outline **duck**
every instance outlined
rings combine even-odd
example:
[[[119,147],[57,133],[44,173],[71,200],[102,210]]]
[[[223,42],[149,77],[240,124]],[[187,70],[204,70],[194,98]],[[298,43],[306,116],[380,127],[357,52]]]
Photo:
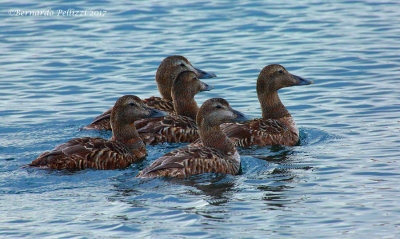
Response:
[[[213,98],[204,102],[197,113],[196,122],[199,129],[199,140],[184,147],[170,152],[157,159],[149,166],[138,173],[137,178],[173,177],[176,178],[185,178],[193,175],[205,173],[214,173],[235,175],[239,173],[240,169],[240,156],[232,140],[221,130],[220,125],[227,122],[240,122],[248,119],[242,113],[233,109],[225,99],[219,98]]]
[[[144,119],[136,121],[135,125],[141,137],[146,144],[156,144],[165,142],[172,143],[178,143],[193,142],[199,138],[197,125],[196,122],[196,116],[199,109],[194,97],[199,92],[211,90],[213,87],[199,80],[196,73],[192,71],[184,71],[179,74],[172,85],[171,95],[173,100],[174,109],[174,113],[163,117],[151,119]]]
[[[154,108],[165,112],[172,113],[174,112],[174,108],[171,94],[171,90],[174,79],[182,72],[187,70],[195,72],[198,78],[203,79],[217,77],[214,73],[207,72],[195,67],[190,63],[188,59],[183,56],[179,55],[173,55],[165,58],[160,64],[157,70],[155,79],[157,84],[158,89],[161,95],[161,97],[152,96],[143,100],[146,105],[152,108]],[[90,130],[96,129],[99,130],[111,130],[110,121],[111,108],[105,112],[96,117],[90,124],[81,129]]]
[[[56,147],[52,150],[42,154],[27,166],[34,167],[63,170],[61,169],[80,170],[89,168],[102,170],[123,169],[143,159],[147,155],[145,145],[141,139],[134,125],[134,121],[144,118],[162,117],[167,113],[148,107],[139,97],[132,95],[126,95],[119,98],[112,109],[111,116],[112,137],[109,140],[101,138],[85,137],[73,139]]]
[[[281,101],[278,94],[278,90],[285,87],[307,85],[313,84],[313,81],[291,74],[282,66],[278,64],[271,64],[263,68],[260,73],[257,80],[257,93],[259,101],[261,105],[262,117],[239,123],[228,123],[221,126],[224,133],[233,140],[236,146],[245,147],[250,147],[254,145],[262,146],[271,145],[278,145],[293,146],[297,144],[299,140],[299,131],[292,116]]]

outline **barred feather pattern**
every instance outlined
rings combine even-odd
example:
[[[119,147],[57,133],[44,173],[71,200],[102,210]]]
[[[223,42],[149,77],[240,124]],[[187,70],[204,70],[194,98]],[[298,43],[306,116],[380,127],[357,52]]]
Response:
[[[111,130],[111,126],[110,121],[111,112],[113,108],[111,108],[108,110],[96,117],[95,118],[91,123],[83,128],[84,129],[88,129],[88,130],[92,129],[101,130]]]
[[[142,119],[135,122],[135,126],[143,141],[147,144],[156,144],[165,142],[172,143],[178,143],[193,142],[199,138],[198,129],[196,123],[192,118],[174,114],[172,114],[167,116],[159,118],[146,119]]]
[[[174,109],[172,100],[162,99],[164,98],[156,97],[152,96],[152,97],[142,100],[147,106],[170,113],[174,113]],[[83,129],[111,130],[110,119],[112,108],[111,108],[98,116],[88,125]]]
[[[85,137],[71,140],[58,146],[51,151],[43,153],[28,166],[55,169],[68,169],[79,170],[89,168],[104,170],[118,169],[122,169],[142,159],[146,156],[146,150],[144,144],[140,142],[142,144],[137,149],[132,150],[122,143],[121,142],[111,141],[101,138],[95,138]]]
[[[228,123],[221,125],[221,128],[226,135],[234,142],[235,146],[245,147],[249,147],[255,145],[263,146],[270,145],[281,145],[292,146],[296,145],[299,139],[299,132],[295,123],[292,117],[285,117],[277,119],[256,119],[248,121],[244,123]]]
[[[224,154],[214,148],[206,147],[200,142],[198,143],[194,143],[166,154],[163,157],[159,158],[148,167],[139,173],[137,177],[143,178],[162,177],[171,177],[184,178],[192,175],[206,173],[213,173],[230,174],[235,175],[239,173],[240,167],[240,157],[236,150],[227,154]]]
[[[160,97],[151,96],[153,97],[151,97],[143,100],[143,101],[147,106],[153,108],[169,113],[173,113],[174,111],[173,101],[172,100],[164,99]]]

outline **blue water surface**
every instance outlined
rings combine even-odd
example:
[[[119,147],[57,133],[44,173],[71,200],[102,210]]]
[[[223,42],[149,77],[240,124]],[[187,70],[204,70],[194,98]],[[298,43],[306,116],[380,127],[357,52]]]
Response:
[[[4,1],[0,5],[0,167],[0,237],[57,238],[295,238],[400,238],[400,162],[400,86],[400,1],[324,1],[320,0],[304,1],[127,1],[23,1]],[[199,104],[211,97],[224,97],[237,109],[254,118],[261,115],[255,87],[259,71],[268,64],[280,63],[292,73],[314,81],[314,85],[286,88],[279,91],[282,100],[294,117],[301,133],[300,146],[241,149],[243,174],[235,176],[201,175],[184,180],[170,179],[136,180],[137,173],[158,157],[181,145],[148,146],[148,157],[142,163],[123,170],[100,171],[88,170],[73,172],[22,168],[41,153],[75,137],[92,136],[110,137],[109,133],[78,130],[99,114],[111,107],[117,98],[125,94],[135,94],[142,98],[159,95],[154,79],[156,69],[163,58],[173,54],[185,55],[196,67],[216,73],[219,77],[205,80],[214,90],[197,94],[196,99]],[[26,12],[46,10],[53,14],[41,15]],[[87,15],[72,16],[71,11],[88,11]]]

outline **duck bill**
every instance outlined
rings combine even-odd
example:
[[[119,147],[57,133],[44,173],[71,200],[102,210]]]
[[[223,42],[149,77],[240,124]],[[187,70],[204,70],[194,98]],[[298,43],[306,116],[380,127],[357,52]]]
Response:
[[[248,118],[242,113],[238,111],[232,109],[232,112],[237,116],[231,121],[236,122],[241,122],[248,121]]]
[[[209,73],[198,68],[194,68],[196,71],[196,75],[197,73],[198,78],[203,79],[216,77],[217,76],[213,73]]]
[[[207,84],[203,82],[201,82],[200,91],[200,92],[205,91],[209,91],[213,89],[214,87]]]
[[[290,75],[295,79],[296,83],[295,85],[309,85],[315,83],[311,80],[308,80],[301,77],[294,75]]]
[[[148,108],[149,112],[149,116],[148,114],[146,118],[157,118],[162,117],[167,115],[166,112],[151,108]]]

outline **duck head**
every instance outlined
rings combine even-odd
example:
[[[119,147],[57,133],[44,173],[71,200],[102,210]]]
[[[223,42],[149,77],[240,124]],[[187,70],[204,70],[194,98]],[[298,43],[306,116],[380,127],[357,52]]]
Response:
[[[192,97],[196,94],[203,91],[209,91],[213,89],[213,87],[199,80],[199,78],[195,72],[191,71],[182,71],[177,77],[174,81],[173,85],[172,86],[172,94],[184,94],[185,96]]]
[[[263,68],[258,77],[257,82],[257,93],[261,106],[263,118],[276,118],[289,117],[291,116],[289,112],[282,103],[278,95],[278,90],[282,88],[287,87],[298,85],[308,85],[313,83],[313,81],[307,80],[301,77],[292,74],[287,71],[283,66],[277,64],[273,64],[267,66]]]
[[[161,111],[151,108],[147,107],[139,97],[132,95],[126,95],[119,98],[116,102],[112,110],[111,115],[111,125],[112,129],[120,127],[126,125],[130,125],[134,123],[134,121],[145,118],[155,118],[165,116],[165,112]]]
[[[257,84],[257,92],[259,93],[276,91],[282,88],[287,87],[299,85],[308,85],[313,83],[313,81],[307,80],[301,77],[294,75],[290,73],[282,66],[278,64],[273,64],[267,66],[263,68],[258,77]]]
[[[177,55],[167,57],[163,60],[158,68],[156,75],[156,80],[158,88],[162,97],[162,98],[172,100],[171,91],[172,85],[174,81],[179,74],[184,71],[191,71],[195,73],[199,79],[205,78],[209,78],[216,77],[216,74],[206,72],[198,68],[195,68],[185,57]]]
[[[231,108],[231,107],[227,101],[221,98],[213,98],[204,102],[200,108],[197,115],[197,122],[198,126],[203,126],[214,127],[224,123],[231,122],[242,122],[248,120],[244,115],[244,114]]]
[[[240,122],[248,120],[243,114],[236,110],[232,109],[227,101],[221,98],[213,98],[204,102],[200,108],[197,115],[197,125],[199,129],[199,135],[202,142],[205,146],[214,148],[225,154],[230,154],[237,152],[233,143],[220,128],[221,124],[229,122]]]
[[[199,108],[198,107],[194,97],[197,93],[204,91],[208,91],[214,88],[199,80],[199,79],[196,73],[192,71],[182,71],[177,77],[174,81],[172,88],[172,97],[173,101],[174,109],[177,114],[189,117],[195,120]]]

